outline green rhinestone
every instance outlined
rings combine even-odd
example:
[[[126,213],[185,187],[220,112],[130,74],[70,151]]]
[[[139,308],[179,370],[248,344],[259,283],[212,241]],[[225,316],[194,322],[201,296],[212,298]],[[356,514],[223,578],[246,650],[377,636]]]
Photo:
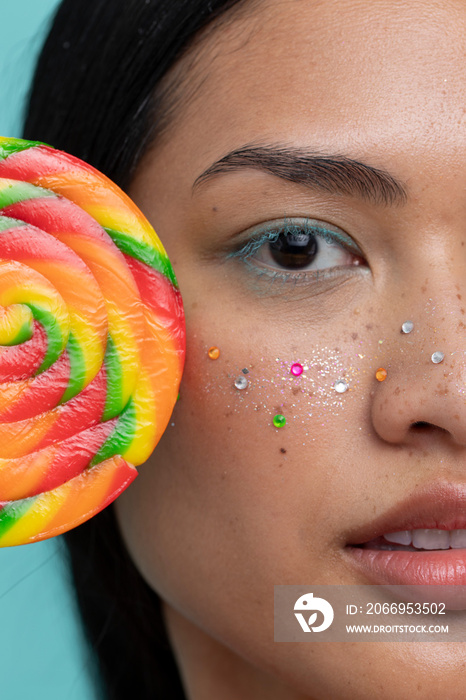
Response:
[[[281,414],[276,414],[273,419],[273,423],[276,428],[280,428],[285,426],[286,422],[286,417]]]

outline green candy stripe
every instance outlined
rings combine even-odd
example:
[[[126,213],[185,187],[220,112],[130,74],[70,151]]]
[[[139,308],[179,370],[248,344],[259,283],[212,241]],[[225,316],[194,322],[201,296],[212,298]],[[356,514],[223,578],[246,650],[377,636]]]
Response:
[[[7,187],[0,189],[0,209],[4,208],[22,201],[33,199],[49,197],[57,197],[58,195],[51,191],[31,184],[26,182],[19,182],[19,181],[8,185]]]
[[[0,159],[4,159],[13,154],[33,147],[38,146],[49,145],[44,143],[35,141],[31,141],[20,139],[9,138],[8,140],[0,143]]]
[[[136,427],[136,411],[131,398],[124,411],[120,416],[114,430],[91,461],[90,468],[101,462],[112,457],[117,454],[122,455],[130,445],[134,438]]]
[[[105,406],[102,420],[105,421],[120,414],[124,408],[122,396],[122,383],[123,377],[122,366],[118,350],[111,336],[108,334],[104,363],[106,372],[107,390]]]
[[[70,375],[68,384],[60,403],[64,403],[80,393],[84,386],[85,375],[86,371],[84,354],[80,345],[74,335],[70,332],[66,349],[67,350],[70,362]]]
[[[18,345],[30,340],[33,334],[33,327],[30,322],[26,321],[22,325],[15,337],[8,343],[4,342],[4,346],[9,346]]]
[[[6,216],[0,215],[0,233],[9,230],[26,225],[22,221]]]
[[[43,325],[47,339],[47,348],[44,359],[36,373],[39,374],[47,369],[54,363],[61,353],[63,349],[63,339],[62,332],[53,314],[33,304],[25,302],[25,305],[30,308],[35,319]]]
[[[38,497],[34,496],[7,503],[0,511],[0,542],[3,535],[4,536],[32,507],[37,498]]]
[[[142,241],[136,240],[127,234],[109,228],[105,228],[106,231],[120,250],[122,252],[148,265],[168,278],[175,288],[179,287],[172,267],[166,255],[163,255],[150,245]]]

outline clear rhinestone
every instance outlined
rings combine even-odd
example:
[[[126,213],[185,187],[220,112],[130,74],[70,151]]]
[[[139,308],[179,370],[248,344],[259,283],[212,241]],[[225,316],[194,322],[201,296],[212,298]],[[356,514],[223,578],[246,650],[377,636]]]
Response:
[[[347,391],[349,387],[348,386],[348,385],[344,380],[340,379],[341,380],[337,380],[334,384],[334,388],[337,393],[343,393]]]
[[[444,353],[440,351],[437,351],[433,353],[431,357],[432,362],[436,364],[442,362],[444,358]]]
[[[249,384],[248,379],[244,376],[239,376],[235,381],[235,387],[240,390],[241,390],[245,389],[248,385]]]
[[[401,329],[402,333],[406,334],[411,333],[414,327],[414,323],[411,321],[406,321],[402,324]]]

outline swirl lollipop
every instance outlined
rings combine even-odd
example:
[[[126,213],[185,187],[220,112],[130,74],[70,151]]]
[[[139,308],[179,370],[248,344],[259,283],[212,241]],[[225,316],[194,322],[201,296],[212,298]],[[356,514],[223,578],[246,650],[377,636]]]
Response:
[[[131,200],[111,181],[81,160],[38,143],[0,137],[0,546],[18,545],[49,538],[81,524],[112,502],[138,474],[135,468],[148,458],[168,423],[178,392],[184,358],[184,314],[172,267],[155,232]]]

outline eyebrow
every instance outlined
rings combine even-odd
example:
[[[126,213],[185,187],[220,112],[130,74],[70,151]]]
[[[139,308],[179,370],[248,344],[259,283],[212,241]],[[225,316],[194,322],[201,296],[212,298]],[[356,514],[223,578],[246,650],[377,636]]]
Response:
[[[248,168],[264,171],[287,181],[303,185],[333,194],[340,194],[358,197],[377,205],[393,206],[406,203],[407,191],[404,185],[388,172],[371,166],[343,155],[326,155],[313,153],[301,148],[286,146],[263,145],[261,146],[247,145],[232,151],[211,165],[197,177],[192,186],[193,194],[204,183],[219,175]]]

